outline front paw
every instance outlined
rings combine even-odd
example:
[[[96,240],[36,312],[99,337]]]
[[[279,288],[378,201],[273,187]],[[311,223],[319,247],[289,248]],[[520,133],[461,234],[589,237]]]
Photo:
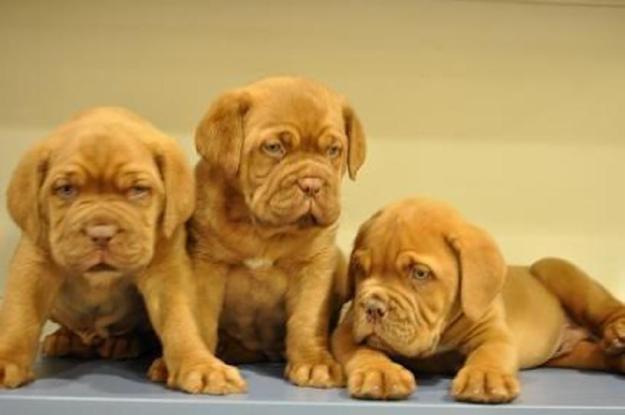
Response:
[[[405,399],[415,391],[416,387],[415,379],[412,373],[400,365],[392,362],[387,362],[382,364],[373,365],[369,367],[364,367],[354,370],[349,374],[347,383],[349,392],[352,397],[363,399],[388,400],[394,400]]]
[[[122,336],[117,336],[105,338],[97,348],[98,355],[102,358],[118,360],[138,357],[141,353],[141,343],[138,337],[132,334]]]
[[[153,382],[162,383],[166,383],[169,376],[167,367],[163,358],[164,357],[159,357],[153,361],[148,370],[147,374],[147,378]]]
[[[484,403],[500,403],[509,402],[516,398],[520,391],[520,385],[517,377],[513,374],[504,373],[497,369],[464,366],[460,371],[452,382],[452,394],[455,399],[461,401]]]
[[[606,324],[603,330],[603,336],[601,340],[601,346],[609,355],[617,355],[625,352],[625,316],[623,316],[613,320]]]
[[[285,375],[288,380],[298,386],[304,387],[325,388],[343,387],[345,383],[343,371],[341,365],[337,362],[329,355],[319,357],[315,359],[292,360],[288,362],[285,372]]]
[[[10,388],[10,389],[19,387],[34,380],[34,375],[30,367],[18,363],[10,359],[0,358],[0,388]]]
[[[173,389],[177,389],[194,394],[201,394],[222,395],[243,393],[247,391],[247,385],[237,368],[228,365],[216,359],[212,359],[206,362],[187,364],[183,363],[177,371],[173,372],[167,370],[167,367],[157,361],[151,366],[149,376],[156,380],[164,375],[167,376],[167,386]]]
[[[96,354],[93,346],[88,345],[83,342],[80,337],[68,330],[60,327],[57,331],[46,336],[43,341],[41,349],[42,355],[48,357],[64,357],[68,356],[82,358],[87,358],[94,357]]]

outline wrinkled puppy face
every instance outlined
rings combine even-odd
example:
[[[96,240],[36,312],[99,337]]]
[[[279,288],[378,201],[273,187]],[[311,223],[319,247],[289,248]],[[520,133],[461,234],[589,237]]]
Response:
[[[337,220],[340,212],[339,186],[346,161],[346,151],[348,144],[340,105],[326,90],[281,90],[279,95],[266,92],[255,107],[250,109],[246,122],[246,132],[241,169],[242,188],[248,204],[255,216],[262,222],[274,225],[285,225],[297,222],[303,225],[329,225]]]
[[[362,228],[351,258],[350,271],[355,279],[356,291],[354,302],[354,336],[358,342],[365,342],[371,346],[405,356],[426,356],[434,352],[446,319],[452,308],[458,288],[458,274],[453,251],[447,243],[440,229],[432,229],[427,221],[422,221],[411,208],[398,206],[386,209]]]
[[[163,209],[164,189],[153,155],[143,143],[128,138],[102,135],[88,135],[70,140],[51,154],[47,176],[41,188],[41,199],[42,212],[48,223],[48,235],[52,256],[61,267],[76,273],[96,273],[100,272],[129,273],[146,266],[152,259],[159,218]]]
[[[328,226],[338,219],[340,212],[340,181],[348,167],[352,178],[364,160],[364,137],[358,120],[342,98],[315,82],[294,78],[270,78],[223,96],[215,105],[198,130],[198,148],[206,160],[218,164],[228,162],[226,153],[235,153],[232,169],[249,210],[260,224],[271,226],[297,225],[301,227],[314,226]],[[223,160],[211,160],[209,147],[215,146],[222,137],[211,137],[211,128],[232,133],[233,129],[223,127],[232,120],[219,113],[234,105],[241,129],[230,138],[230,146],[221,153]]]
[[[350,272],[355,284],[353,333],[356,341],[391,353],[409,357],[424,357],[435,353],[444,330],[450,319],[463,313],[473,319],[479,319],[501,288],[506,267],[498,251],[486,234],[466,223],[451,209],[442,204],[420,199],[410,199],[390,206],[377,214],[361,227],[351,259]]]
[[[20,160],[13,174],[7,190],[7,207],[12,218],[21,229],[24,237],[37,247],[40,252],[51,256],[57,266],[70,275],[88,273],[112,276],[119,276],[136,271],[148,264],[152,259],[155,246],[160,246],[164,249],[176,249],[169,242],[192,213],[195,205],[195,189],[193,175],[181,149],[176,142],[130,111],[114,107],[99,107],[84,111],[60,126],[47,137],[30,148]]]

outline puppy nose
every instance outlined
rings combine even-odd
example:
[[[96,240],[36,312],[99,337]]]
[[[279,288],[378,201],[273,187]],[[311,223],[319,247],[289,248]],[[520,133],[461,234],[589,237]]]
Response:
[[[107,224],[103,225],[101,224],[99,225],[94,225],[86,227],[86,232],[87,236],[91,238],[94,243],[104,248],[110,241],[118,232],[118,226],[111,224]]]
[[[364,304],[365,311],[369,320],[380,320],[385,316],[387,311],[387,307],[385,303],[380,299],[375,297],[365,300]]]
[[[298,185],[303,192],[309,196],[314,196],[318,194],[321,189],[323,185],[323,181],[319,178],[313,177],[305,177],[297,180]]]

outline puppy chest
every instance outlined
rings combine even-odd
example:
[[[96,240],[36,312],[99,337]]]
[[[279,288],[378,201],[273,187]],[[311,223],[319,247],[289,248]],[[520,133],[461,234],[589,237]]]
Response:
[[[220,329],[225,331],[248,349],[261,351],[269,353],[281,352],[283,348],[286,319],[285,298],[288,286],[287,275],[279,269],[272,267],[261,269],[251,269],[247,267],[241,267],[233,270],[227,280],[226,290],[220,322]]]
[[[117,284],[106,287],[91,286],[69,282],[64,285],[60,291],[51,312],[51,319],[85,338],[98,337],[103,338],[128,332],[136,328],[147,324],[147,316],[140,296],[133,286]]]

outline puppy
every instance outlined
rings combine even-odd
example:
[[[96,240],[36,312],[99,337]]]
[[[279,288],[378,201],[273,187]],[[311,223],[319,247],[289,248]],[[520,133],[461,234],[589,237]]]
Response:
[[[9,186],[7,195],[9,212],[23,232],[12,261],[0,317],[0,387],[17,387],[33,379],[32,366],[43,324],[49,318],[62,327],[44,340],[43,353],[49,356],[73,355],[124,358],[136,356],[144,349],[141,341],[151,330],[142,294],[145,298],[150,318],[163,342],[165,357],[176,370],[188,363],[187,367],[211,361],[209,351],[201,352],[202,340],[193,321],[192,306],[187,282],[191,280],[190,261],[185,251],[186,234],[183,225],[194,209],[194,178],[177,143],[137,116],[120,108],[97,108],[83,113],[63,125],[28,151],[18,165]]]
[[[354,397],[376,399],[398,399],[407,397],[416,388],[413,373],[391,359],[402,361],[411,369],[458,370],[450,392],[456,400],[491,403],[511,401],[519,394],[518,369],[540,366],[568,367],[623,372],[625,368],[625,306],[576,267],[560,259],[543,259],[529,267],[519,266],[507,267],[493,239],[484,231],[466,221],[453,209],[440,203],[423,199],[409,199],[391,205],[376,214],[361,227],[351,256],[350,273],[356,284],[354,299],[342,322],[333,335],[333,351],[346,370],[349,392]]]
[[[195,145],[202,158],[196,167],[197,209],[191,220],[191,253],[202,299],[199,303],[202,335],[211,349],[216,350],[219,329],[221,358],[234,363],[287,359],[286,377],[298,386],[331,387],[343,384],[342,369],[329,352],[329,323],[334,293],[340,291],[341,284],[332,275],[340,275],[341,262],[335,239],[340,211],[340,182],[346,171],[354,179],[365,158],[365,139],[361,125],[354,111],[344,99],[318,83],[300,78],[283,77],[266,79],[226,93],[215,102],[197,128]],[[211,377],[205,379],[205,391],[211,393],[213,389]]]

